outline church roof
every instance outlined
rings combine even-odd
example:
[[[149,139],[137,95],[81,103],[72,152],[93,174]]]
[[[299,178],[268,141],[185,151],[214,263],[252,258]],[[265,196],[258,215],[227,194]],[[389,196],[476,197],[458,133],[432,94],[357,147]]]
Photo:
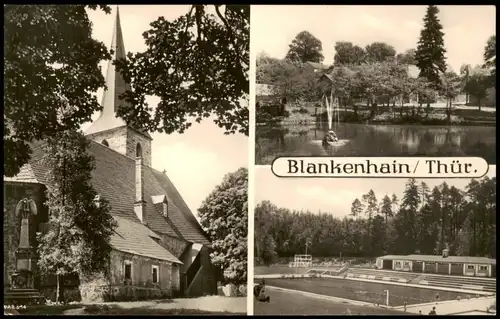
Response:
[[[115,230],[115,234],[111,237],[110,244],[117,250],[133,254],[181,264],[183,263],[151,238],[149,229],[143,225],[139,225],[132,221],[125,218],[115,216],[118,226]]]
[[[123,77],[113,64],[113,60],[126,59],[126,53],[123,38],[118,7],[117,6],[116,17],[111,45],[113,52],[111,60],[108,63],[106,78],[106,90],[103,91],[102,104],[103,109],[99,117],[85,132],[87,135],[120,127],[127,126],[126,122],[121,118],[116,116],[116,113],[120,105],[126,103],[120,99],[121,94],[131,89],[130,84],[126,83]],[[143,130],[137,130],[150,139],[152,139],[149,133]]]
[[[89,147],[89,153],[95,157],[95,168],[92,174],[92,184],[98,193],[109,201],[112,209],[111,213],[119,224],[117,234],[113,235],[112,243],[120,243],[116,249],[123,250],[123,246],[130,245],[129,250],[134,250],[138,241],[134,237],[126,238],[131,224],[135,227],[144,227],[134,212],[135,188],[135,160],[117,152],[97,142],[91,141]],[[179,238],[194,243],[199,243],[210,247],[211,245],[193,214],[167,175],[148,166],[144,166],[144,199],[146,203],[145,208],[147,227],[157,233]],[[31,180],[47,185],[47,176],[48,170],[43,161],[44,151],[42,142],[31,144],[32,152],[30,163],[23,167],[22,172],[32,172]],[[168,203],[168,217],[165,217],[153,202],[153,196],[165,195]],[[148,238],[140,241],[144,245],[150,242]],[[23,181],[14,179],[13,181]]]
[[[305,62],[310,65],[315,69],[320,70],[326,70],[330,67],[321,63],[313,62],[307,61],[309,62]]]
[[[21,167],[20,171],[16,176],[12,177],[8,177],[4,176],[4,182],[11,182],[32,183],[39,183],[30,165],[25,165]]]

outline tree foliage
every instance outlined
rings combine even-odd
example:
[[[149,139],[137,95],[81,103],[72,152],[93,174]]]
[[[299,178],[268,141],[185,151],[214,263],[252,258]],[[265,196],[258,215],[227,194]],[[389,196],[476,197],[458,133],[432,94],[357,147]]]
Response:
[[[49,230],[45,233],[38,233],[38,247],[39,259],[38,264],[42,272],[49,274],[64,275],[75,273],[84,277],[100,273],[104,273],[108,270],[110,247],[108,243],[116,223],[110,213],[110,207],[107,201],[102,198],[96,200],[96,193],[91,184],[91,173],[94,168],[94,158],[85,152],[89,142],[80,132],[73,130],[68,130],[57,133],[46,141],[46,154],[43,160],[45,165],[49,168],[47,190],[47,204],[49,211]]]
[[[424,77],[433,84],[435,89],[439,89],[441,84],[440,74],[446,72],[446,60],[445,55],[446,51],[444,47],[443,28],[438,18],[439,10],[436,5],[429,5],[424,20],[424,24],[420,36],[415,54],[417,65],[420,70],[420,76]]]
[[[316,73],[304,63],[298,61],[294,62],[270,58],[267,58],[257,63],[256,74],[257,82],[271,85],[273,89],[273,93],[277,100],[287,99],[287,101],[306,100],[316,100],[319,96],[319,89],[317,83],[318,78]]]
[[[448,113],[447,111],[448,116],[451,116],[452,103],[455,99],[462,91],[462,80],[459,75],[451,71],[447,71],[441,75],[441,95],[446,98]]]
[[[477,99],[479,110],[481,110],[481,102],[486,98],[488,90],[491,85],[491,81],[489,71],[481,66],[477,66],[476,68],[469,70],[467,80],[464,87],[464,91]]]
[[[387,44],[382,42],[374,42],[374,43],[367,45],[365,49],[366,54],[366,58],[368,62],[383,62],[394,59],[396,55],[396,51],[393,46]]]
[[[276,244],[276,252],[279,257],[290,257],[303,252],[307,241],[311,240],[308,251],[312,256],[325,257],[345,256],[350,257],[374,257],[389,254],[441,254],[442,249],[449,248],[452,255],[484,256],[496,257],[496,178],[485,177],[479,180],[471,180],[466,188],[460,189],[443,183],[431,189],[425,183],[410,179],[406,184],[400,205],[395,195],[383,194],[378,195],[372,190],[360,198],[354,198],[350,214],[342,219],[334,215],[345,215],[349,212],[314,213],[309,211],[292,211],[279,207],[267,201],[259,203],[255,209],[255,231],[260,250],[256,246],[255,254],[256,258],[263,258],[263,254],[269,254],[268,247],[262,251],[267,236],[271,236]]]
[[[235,172],[227,174],[220,185],[215,188],[204,201],[198,211],[201,225],[211,239],[214,251],[211,255],[212,263],[223,270],[225,283],[242,284],[246,283],[247,277],[247,243],[248,221],[248,200],[247,196],[248,186],[248,172],[246,168],[240,168]]]
[[[269,202],[265,201],[259,206],[255,208],[255,222],[260,224],[255,226],[254,239],[256,255],[259,261],[267,265],[272,264],[277,258],[275,238],[273,238],[274,226],[272,219],[267,217],[277,215],[277,207]]]
[[[354,45],[350,42],[344,41],[337,41],[334,46],[335,53],[334,58],[334,65],[358,65],[362,63],[366,60],[366,53],[364,49],[360,46]]]
[[[93,93],[106,85],[98,63],[111,57],[104,44],[91,37],[92,27],[86,12],[86,8],[97,9],[98,5],[5,5],[4,10],[4,172],[5,176],[15,176],[21,167],[28,162],[31,152],[29,142],[54,137],[61,131],[79,128],[81,124],[90,120],[93,113],[102,109]],[[61,113],[68,104],[77,106],[72,113]],[[100,4],[99,8],[109,13],[111,8]]]
[[[122,97],[127,103],[122,104],[118,114],[128,122],[151,131],[170,133],[176,131],[181,133],[192,125],[192,121],[200,122],[204,118],[214,115],[216,124],[230,134],[238,132],[248,135],[249,51],[249,31],[250,5],[215,5],[215,14],[207,13],[207,5],[193,5],[188,13],[170,22],[161,17],[151,23],[151,29],[143,33],[147,48],[144,52],[133,54],[129,52],[127,60],[116,61],[117,69],[121,71],[126,81],[131,82],[132,91],[125,92]],[[161,100],[156,107],[150,107],[146,101],[146,96],[158,96]]]
[[[490,78],[492,86],[496,86],[496,36],[494,35],[489,38],[485,47],[484,54],[485,67],[489,68],[490,70]]]
[[[396,60],[398,63],[410,65],[416,65],[416,61],[415,57],[416,51],[415,49],[409,49],[404,52],[396,55]]]
[[[307,31],[303,31],[298,33],[289,46],[289,50],[285,58],[286,60],[295,61],[299,61],[303,63],[310,62],[322,62],[324,58],[322,51],[322,42],[309,32]]]

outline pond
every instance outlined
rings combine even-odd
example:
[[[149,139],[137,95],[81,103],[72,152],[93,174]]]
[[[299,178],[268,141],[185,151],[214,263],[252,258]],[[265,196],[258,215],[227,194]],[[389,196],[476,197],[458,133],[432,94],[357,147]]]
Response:
[[[342,123],[337,123],[333,128],[340,140],[347,140],[348,142],[341,146],[323,146],[320,141],[327,130],[327,125],[318,125],[256,125],[256,165],[270,165],[276,157],[285,156],[350,156],[355,157],[376,156],[476,156],[484,158],[491,165],[496,165],[496,127],[478,126],[435,126],[413,125],[373,125]]]

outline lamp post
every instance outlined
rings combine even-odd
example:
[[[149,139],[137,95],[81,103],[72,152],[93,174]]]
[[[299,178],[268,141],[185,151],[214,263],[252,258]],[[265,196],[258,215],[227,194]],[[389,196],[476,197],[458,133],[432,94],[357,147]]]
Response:
[[[389,290],[388,289],[386,290],[383,291],[386,293],[386,305],[388,308],[389,304]]]

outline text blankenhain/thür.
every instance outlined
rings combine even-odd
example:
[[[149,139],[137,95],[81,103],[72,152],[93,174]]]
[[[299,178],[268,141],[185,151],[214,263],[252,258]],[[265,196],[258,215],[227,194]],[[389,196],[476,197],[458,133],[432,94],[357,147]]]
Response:
[[[410,174],[412,171],[409,164],[400,163],[394,160],[390,163],[373,163],[370,159],[357,161],[356,163],[342,162],[331,160],[323,162],[319,162],[315,161],[314,163],[303,160],[295,160],[289,159],[287,161],[288,167],[287,174],[307,174],[314,175],[321,174],[342,175],[373,174],[385,174],[389,175],[400,174]]]

